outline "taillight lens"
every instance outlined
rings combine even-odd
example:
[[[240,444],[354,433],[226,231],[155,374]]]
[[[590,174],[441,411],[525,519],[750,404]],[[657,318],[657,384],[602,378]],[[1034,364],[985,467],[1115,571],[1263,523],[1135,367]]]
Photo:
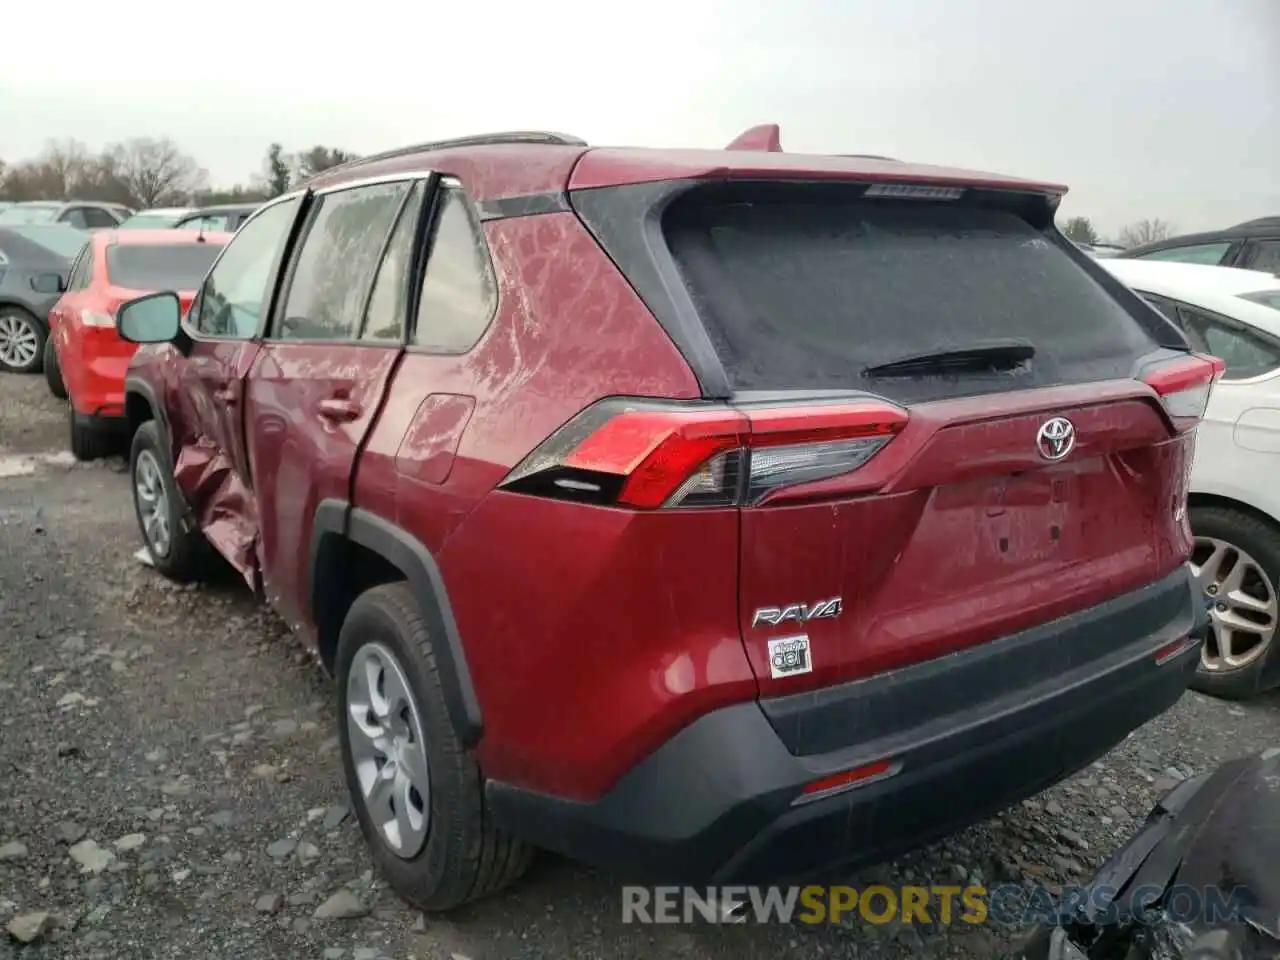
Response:
[[[1204,415],[1213,383],[1225,373],[1225,363],[1221,358],[1199,354],[1195,354],[1154,365],[1143,372],[1142,378],[1160,397],[1170,417],[1181,431],[1194,427]]]
[[[501,485],[508,490],[642,509],[748,505],[759,503],[776,490],[841,475],[860,468],[907,423],[907,411],[875,400],[798,406],[746,407],[613,399],[597,403],[569,422],[518,465]]]

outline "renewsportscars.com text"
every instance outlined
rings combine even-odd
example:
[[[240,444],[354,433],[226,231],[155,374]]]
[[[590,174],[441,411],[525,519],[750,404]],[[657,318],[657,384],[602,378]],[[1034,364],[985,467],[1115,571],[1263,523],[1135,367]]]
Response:
[[[903,923],[980,924],[991,922],[1012,927],[1041,922],[1055,923],[1088,907],[1099,925],[1115,922],[1123,913],[1145,923],[1162,918],[1185,922],[1201,920],[1213,923],[1236,922],[1244,902],[1241,891],[1185,886],[1145,886],[1126,891],[1122,899],[1114,887],[1064,887],[1057,896],[1046,887],[1009,884],[989,888],[979,885],[889,886],[875,885],[859,889],[851,886],[759,887],[733,886],[699,888],[671,886],[622,888],[622,922],[643,924],[740,923],[841,923],[859,919],[870,924]]]

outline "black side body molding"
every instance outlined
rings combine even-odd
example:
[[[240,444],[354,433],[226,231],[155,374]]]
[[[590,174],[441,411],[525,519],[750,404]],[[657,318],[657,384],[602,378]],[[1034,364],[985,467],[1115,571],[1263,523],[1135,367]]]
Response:
[[[501,198],[482,201],[477,204],[479,217],[482,222],[494,220],[523,217],[554,213],[572,212],[572,208],[566,195],[562,192],[543,193]]]
[[[317,617],[343,595],[343,565],[324,562],[325,552],[348,540],[375,553],[404,573],[433,637],[437,665],[448,712],[463,746],[474,747],[482,736],[483,726],[479,704],[440,570],[429,550],[417,539],[375,515],[337,499],[326,499],[318,505],[314,519],[309,561],[311,572],[311,601]]]

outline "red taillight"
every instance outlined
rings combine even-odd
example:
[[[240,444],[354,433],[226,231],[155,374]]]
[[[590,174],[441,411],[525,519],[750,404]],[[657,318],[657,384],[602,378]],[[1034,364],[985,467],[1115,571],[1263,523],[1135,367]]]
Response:
[[[615,416],[584,438],[564,459],[565,466],[586,471],[597,471],[625,478],[617,496],[618,502],[637,507],[650,508],[661,506],[697,468],[721,452],[738,448],[743,444],[746,425],[745,418],[732,412],[632,410]]]
[[[838,476],[860,467],[905,425],[909,416],[900,408],[877,401],[763,407],[714,405],[614,399],[596,404],[573,419],[526,458],[503,482],[505,489],[634,508],[728,506],[759,503],[774,490]]]
[[[1225,363],[1221,358],[1199,354],[1194,354],[1158,364],[1147,369],[1141,377],[1160,397],[1170,417],[1181,430],[1191,429],[1203,417],[1213,384],[1225,371]]]

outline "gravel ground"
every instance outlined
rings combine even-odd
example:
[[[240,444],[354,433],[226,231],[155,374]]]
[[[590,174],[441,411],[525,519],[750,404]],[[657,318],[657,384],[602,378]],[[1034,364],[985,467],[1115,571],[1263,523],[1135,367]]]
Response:
[[[65,452],[65,415],[39,378],[0,374],[0,928],[39,924],[40,910],[53,915],[30,947],[0,930],[0,956],[99,958],[387,958],[680,957],[690,958],[910,956],[999,957],[1017,933],[992,926],[631,926],[622,924],[617,880],[546,856],[514,890],[445,919],[422,919],[373,879],[358,829],[346,811],[328,683],[283,628],[234,582],[180,590],[131,559],[137,540],[121,461],[75,466]],[[1040,797],[934,847],[859,876],[863,882],[920,883],[1014,880],[1060,884],[1082,879],[1131,833],[1161,793],[1183,777],[1280,742],[1280,697],[1240,706],[1188,694],[1173,710],[1140,730],[1098,764]],[[358,916],[327,918],[326,902]]]

